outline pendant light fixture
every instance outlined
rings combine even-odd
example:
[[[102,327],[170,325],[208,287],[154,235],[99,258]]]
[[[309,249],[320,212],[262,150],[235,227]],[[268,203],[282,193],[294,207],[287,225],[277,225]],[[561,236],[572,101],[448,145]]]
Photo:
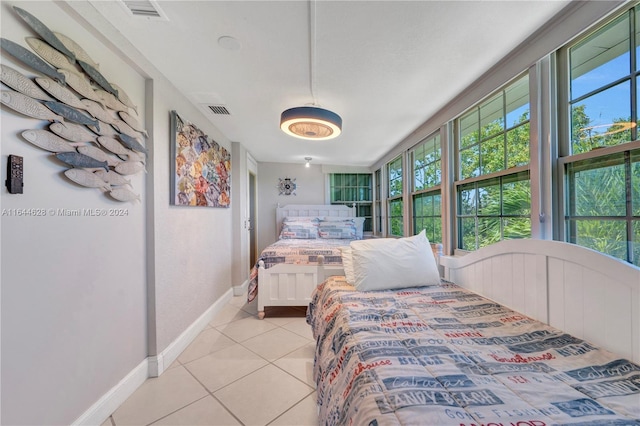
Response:
[[[316,4],[315,0],[309,0],[309,31],[310,53],[310,89],[312,97],[314,101],[313,105],[290,108],[281,113],[280,126],[285,133],[298,138],[310,140],[325,140],[332,139],[340,135],[342,128],[342,119],[338,114],[320,107],[316,105],[316,98],[314,90],[315,68],[315,45],[316,41],[315,30]]]

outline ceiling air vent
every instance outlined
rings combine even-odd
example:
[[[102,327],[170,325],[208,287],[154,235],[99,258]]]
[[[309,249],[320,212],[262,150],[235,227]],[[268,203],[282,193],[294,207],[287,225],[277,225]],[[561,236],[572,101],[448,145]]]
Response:
[[[159,7],[156,1],[146,0],[122,0],[122,2],[127,9],[132,15],[136,17],[140,17],[149,19],[168,20],[165,14]]]
[[[219,115],[230,115],[230,113],[225,106],[221,105],[208,105],[208,107],[214,114]]]

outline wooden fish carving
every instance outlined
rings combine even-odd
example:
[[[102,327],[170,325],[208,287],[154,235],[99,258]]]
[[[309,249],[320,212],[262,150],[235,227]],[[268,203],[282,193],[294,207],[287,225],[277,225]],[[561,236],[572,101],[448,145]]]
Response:
[[[141,202],[140,195],[134,193],[128,189],[123,187],[118,187],[110,190],[110,195],[115,199],[119,201],[123,201],[124,202],[137,200],[137,201]]]
[[[56,153],[61,152],[75,152],[75,148],[65,140],[46,130],[24,130],[21,134],[24,139],[36,146],[45,150]]]
[[[93,125],[99,128],[99,124],[98,121],[79,111],[78,110],[60,102],[54,101],[46,101],[45,105],[54,112],[60,115],[66,119],[75,123],[87,125]]]
[[[142,134],[138,132],[131,127],[125,122],[123,120],[117,119],[112,123],[111,123],[113,127],[121,133],[123,133],[133,138],[138,138],[136,137],[142,136]]]
[[[115,121],[115,117],[102,107],[102,105],[94,101],[88,99],[84,99],[81,101],[83,104],[85,109],[95,118],[104,123],[111,124]]]
[[[120,134],[118,135],[123,144],[128,148],[134,151],[141,152],[148,154],[148,150],[136,139],[129,136],[125,134]]]
[[[99,161],[106,161],[109,166],[115,166],[121,162],[117,160],[112,156],[111,156],[101,149],[94,146],[85,145],[83,146],[79,146],[76,150],[80,153],[95,159]]]
[[[86,187],[97,188],[103,188],[108,191],[111,191],[111,187],[109,183],[104,181],[100,177],[89,171],[84,169],[77,168],[67,169],[64,173],[66,177],[78,184]]]
[[[34,99],[45,100],[52,100],[49,96],[29,78],[18,71],[4,64],[0,64],[1,71],[0,74],[0,80],[5,84],[15,90]]]
[[[46,43],[39,39],[34,37],[27,37],[25,39],[28,45],[43,59],[57,69],[65,69],[74,72],[78,72],[74,65],[70,63],[66,56]]]
[[[63,84],[65,84],[65,77],[63,73],[57,71],[37,56],[30,51],[14,42],[4,38],[0,38],[0,46],[7,52],[15,58],[28,66],[34,70],[40,73],[50,77],[58,81]]]
[[[146,136],[144,137],[148,137],[148,135],[146,131],[142,125],[137,121],[137,119],[130,115],[128,112],[124,111],[119,111],[119,115],[123,121],[129,125],[130,127],[136,131],[140,132]]]
[[[90,83],[83,75],[74,73],[63,69],[59,69],[60,74],[62,74],[66,80],[66,83],[79,94],[83,97],[89,99],[102,103],[102,101],[99,97],[95,92]]]
[[[56,122],[49,126],[50,130],[57,135],[72,142],[78,143],[89,142],[96,142],[97,135],[90,131],[86,126],[70,122]]]
[[[146,154],[141,152],[137,152],[132,150],[128,150],[127,154],[126,154],[128,161],[135,161],[145,163],[146,161]]]
[[[102,103],[112,110],[119,111],[128,111],[129,107],[121,102],[121,101],[112,94],[101,89],[96,89],[95,91],[102,100]]]
[[[10,90],[2,90],[0,97],[0,101],[4,104],[18,112],[30,117],[43,120],[56,121],[54,120],[62,121],[63,117],[56,114],[36,100],[21,93]]]
[[[85,168],[103,168],[108,171],[108,163],[105,161],[100,161],[86,155],[75,152],[63,152],[55,154],[58,159],[74,167]]]
[[[113,170],[105,171],[101,169],[93,172],[103,180],[113,186],[117,186],[128,185],[132,187],[131,180],[125,178]]]
[[[98,127],[91,125],[88,126],[89,129],[94,132],[98,134],[98,135],[110,137],[115,137],[119,134],[111,125],[98,120],[99,125]]]
[[[137,107],[133,102],[128,95],[122,88],[117,85],[113,83],[110,83],[112,87],[114,87],[118,92],[118,98],[122,103],[131,108],[136,112],[136,115],[138,113],[137,108]]]
[[[38,19],[27,11],[16,6],[13,6],[14,9],[23,20],[39,35],[50,45],[68,57],[73,63],[75,60],[75,56],[57,37],[51,30]]]
[[[84,49],[73,40],[65,35],[58,32],[54,32],[54,34],[64,45],[68,49],[73,52],[77,60],[81,60],[93,66],[94,68],[99,69],[99,65],[91,59]]]
[[[117,89],[113,88],[103,75],[96,69],[89,64],[83,61],[79,60],[78,63],[80,66],[91,79],[101,87],[108,92],[112,94],[116,96],[118,95]]]
[[[82,109],[86,109],[85,105],[81,101],[72,91],[61,85],[49,78],[45,77],[39,77],[35,79],[39,86],[41,87],[58,100],[72,107]]]
[[[99,136],[97,139],[99,144],[104,148],[113,153],[119,155],[126,155],[130,151],[126,148],[117,140],[111,137],[105,136]]]
[[[136,174],[140,172],[145,170],[145,167],[143,163],[130,161],[126,161],[118,164],[113,169],[118,173],[122,175],[129,175]]]

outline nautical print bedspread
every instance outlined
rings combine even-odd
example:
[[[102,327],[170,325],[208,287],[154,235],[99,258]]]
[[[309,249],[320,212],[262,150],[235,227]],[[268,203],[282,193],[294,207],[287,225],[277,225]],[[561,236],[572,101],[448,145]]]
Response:
[[[457,426],[640,425],[640,366],[582,340],[529,318],[450,283],[444,282],[439,286],[362,293],[357,292],[340,277],[331,277],[315,290],[306,316],[317,342],[314,375],[316,381],[320,425],[453,425]]]
[[[342,263],[339,247],[348,246],[351,240],[347,239],[282,239],[266,247],[261,254],[258,261],[263,260],[265,265],[265,270],[277,264],[285,263],[290,264],[316,264],[319,255],[324,255],[324,265],[341,265]],[[250,276],[250,280],[248,290],[248,302],[250,302],[257,296],[258,286],[258,262],[252,269]]]

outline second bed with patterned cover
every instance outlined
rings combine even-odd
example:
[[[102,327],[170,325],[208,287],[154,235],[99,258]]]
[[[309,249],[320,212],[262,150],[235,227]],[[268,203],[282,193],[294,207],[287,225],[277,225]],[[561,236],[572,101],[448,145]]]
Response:
[[[439,285],[359,292],[341,276],[329,278],[315,290],[306,316],[317,343],[314,369],[320,423],[327,425],[452,425],[459,426],[640,425],[640,366],[592,344],[525,316],[449,282],[443,281]]]

